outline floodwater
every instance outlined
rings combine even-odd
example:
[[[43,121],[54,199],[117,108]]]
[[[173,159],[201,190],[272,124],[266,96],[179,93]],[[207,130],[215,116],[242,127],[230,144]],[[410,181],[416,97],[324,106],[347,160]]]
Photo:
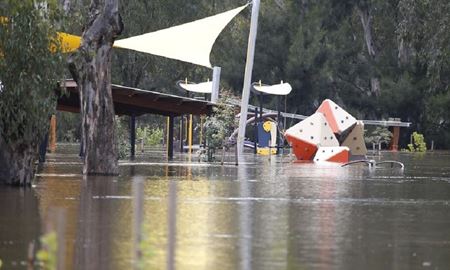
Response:
[[[33,188],[23,190],[0,186],[0,259],[3,263],[3,269],[35,269],[26,265],[29,242],[37,241],[53,218],[52,212],[64,213],[58,226],[62,239],[63,269],[133,269],[136,214],[133,187],[142,182],[142,242],[139,262],[143,269],[407,269],[450,269],[450,152],[437,152],[420,155],[404,153],[383,153],[375,160],[400,160],[406,165],[404,170],[389,167],[372,169],[362,165],[342,168],[336,165],[317,165],[291,162],[291,157],[258,157],[248,154],[244,163],[237,167],[232,163],[233,155],[227,156],[225,165],[200,163],[194,157],[191,165],[186,160],[188,156],[176,156],[176,161],[166,163],[162,151],[147,153],[133,162],[121,162],[119,177],[84,177],[80,174],[81,164],[76,156],[77,147],[68,145],[58,147],[58,152],[50,155]]]

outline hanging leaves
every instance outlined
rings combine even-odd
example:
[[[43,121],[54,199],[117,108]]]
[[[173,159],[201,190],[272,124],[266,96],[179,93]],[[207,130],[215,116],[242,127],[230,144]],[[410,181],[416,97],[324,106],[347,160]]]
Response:
[[[1,6],[0,14],[6,15],[4,23],[0,24],[0,47],[1,51],[0,64],[0,79],[1,83],[0,90],[0,135],[6,144],[25,145],[37,145],[46,133],[48,126],[48,118],[55,111],[56,99],[54,92],[59,80],[64,79],[63,56],[58,50],[51,51],[49,47],[60,48],[56,36],[56,30],[60,17],[55,9],[49,9],[48,5],[42,5],[36,4],[31,1],[8,1],[5,6]]]

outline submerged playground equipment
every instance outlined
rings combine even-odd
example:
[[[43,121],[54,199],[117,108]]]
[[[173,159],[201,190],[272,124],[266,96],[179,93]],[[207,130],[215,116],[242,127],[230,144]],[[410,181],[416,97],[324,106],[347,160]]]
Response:
[[[362,121],[359,121],[331,100],[325,99],[314,114],[288,129],[285,133],[285,138],[290,144],[295,155],[298,160],[320,162],[324,161],[346,163],[352,160],[364,159],[367,152],[364,140],[364,125]]]

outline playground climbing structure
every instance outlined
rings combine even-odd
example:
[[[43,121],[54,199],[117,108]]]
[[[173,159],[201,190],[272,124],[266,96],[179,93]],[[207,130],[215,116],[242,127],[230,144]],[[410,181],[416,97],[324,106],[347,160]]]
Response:
[[[329,162],[338,162],[345,163],[352,159],[358,158],[359,159],[364,158],[367,153],[364,141],[364,124],[357,120],[342,108],[329,99],[325,99],[314,114],[310,116],[285,131],[285,138],[290,144],[295,155],[298,160],[302,160],[318,162],[328,161]]]

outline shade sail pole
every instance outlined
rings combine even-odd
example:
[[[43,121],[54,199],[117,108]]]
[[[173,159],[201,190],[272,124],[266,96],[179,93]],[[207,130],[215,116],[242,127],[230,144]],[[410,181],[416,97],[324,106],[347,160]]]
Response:
[[[215,103],[218,101],[219,95],[220,83],[221,67],[216,66],[213,68],[213,72],[212,89],[211,98],[211,102]]]
[[[250,90],[252,74],[253,67],[255,46],[257,33],[258,19],[259,12],[260,0],[253,0],[252,8],[251,21],[248,43],[247,56],[243,88],[242,96],[241,101],[241,110],[240,114],[238,134],[237,139],[237,144],[238,158],[241,158],[243,153],[246,127],[248,108],[249,99],[250,95]]]

